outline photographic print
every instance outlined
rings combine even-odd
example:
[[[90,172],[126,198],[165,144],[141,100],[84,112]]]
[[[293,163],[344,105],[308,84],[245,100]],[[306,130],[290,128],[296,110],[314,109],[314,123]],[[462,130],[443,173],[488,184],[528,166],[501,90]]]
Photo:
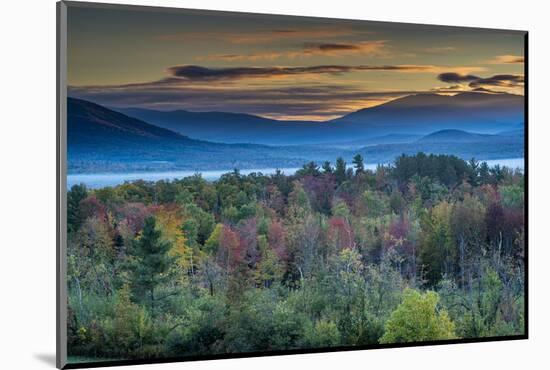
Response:
[[[59,248],[58,367],[78,367],[499,340],[527,338],[526,161],[526,31],[488,29],[69,2],[58,3],[59,51]]]

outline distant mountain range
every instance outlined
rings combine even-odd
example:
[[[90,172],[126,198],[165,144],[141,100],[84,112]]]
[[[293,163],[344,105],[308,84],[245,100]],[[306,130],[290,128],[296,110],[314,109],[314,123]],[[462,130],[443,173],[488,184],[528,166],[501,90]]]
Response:
[[[441,130],[424,136],[419,139],[418,142],[427,143],[455,142],[483,142],[492,139],[505,141],[510,139],[507,137],[496,135],[484,134],[472,133],[460,130],[452,129],[447,129],[445,130]]]
[[[334,120],[323,122],[301,121],[279,121],[247,114],[216,112],[191,112],[183,110],[163,111],[138,108],[112,108],[127,115],[196,139],[229,143],[252,143],[272,145],[292,145],[336,143],[365,140],[388,135],[423,135],[443,129],[456,129],[491,134],[515,129],[524,121],[524,100],[522,96],[507,94],[489,94],[470,92],[450,96],[434,94],[420,94],[403,97],[374,107],[362,109]]]
[[[302,158],[292,162],[292,154],[285,156],[283,151],[266,146],[249,144],[231,144],[215,143],[192,139],[172,131],[152,125],[143,121],[106,108],[97,104],[80,99],[68,98],[68,129],[67,142],[69,162],[69,172],[152,170],[179,168],[193,169],[226,168],[241,167],[249,163],[248,158],[255,158],[260,151],[262,155],[253,162],[260,166],[268,166],[274,161],[282,161],[298,165],[302,163]]]
[[[402,153],[411,154],[419,152],[453,154],[466,159],[473,157],[484,159],[523,157],[523,136],[515,133],[523,126],[510,118],[507,124],[491,122],[493,129],[501,134],[474,133],[455,128],[434,130],[422,135],[418,134],[387,133],[383,135],[344,135],[340,125],[347,127],[363,127],[363,131],[369,132],[369,128],[375,124],[361,124],[349,121],[334,121],[322,123],[282,123],[286,128],[279,128],[276,121],[245,115],[230,115],[228,126],[250,127],[257,132],[262,125],[266,125],[268,133],[274,124],[277,130],[288,130],[294,133],[310,131],[316,127],[327,135],[334,130],[343,134],[325,138],[332,141],[321,145],[317,142],[298,145],[271,145],[243,143],[222,143],[196,139],[84,100],[68,98],[68,147],[69,173],[125,172],[132,171],[159,171],[179,169],[195,171],[264,168],[298,168],[308,161],[320,162],[327,160],[334,162],[336,157],[341,156],[348,161],[357,153],[361,153],[367,163],[389,163]],[[410,105],[416,107],[419,101],[432,101],[425,96],[409,99],[402,98],[398,106]],[[223,135],[222,122],[217,122],[218,134]],[[204,113],[211,118],[219,114]],[[386,103],[394,107],[397,101]],[[294,126],[299,126],[297,131],[292,131]],[[246,122],[240,124],[240,117]],[[194,126],[187,122],[188,127]]]

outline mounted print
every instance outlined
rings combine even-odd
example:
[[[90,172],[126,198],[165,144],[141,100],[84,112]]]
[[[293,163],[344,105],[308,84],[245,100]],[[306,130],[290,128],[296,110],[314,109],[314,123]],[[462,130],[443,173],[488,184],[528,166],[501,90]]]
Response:
[[[519,31],[89,3],[59,2],[58,13],[58,368],[69,368],[503,340],[527,338],[527,125],[526,82],[527,32]]]

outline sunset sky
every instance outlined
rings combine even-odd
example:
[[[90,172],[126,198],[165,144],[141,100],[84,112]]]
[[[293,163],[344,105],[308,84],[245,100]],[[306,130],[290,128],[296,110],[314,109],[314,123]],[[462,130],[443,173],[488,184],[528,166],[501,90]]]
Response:
[[[72,6],[68,10],[68,71],[69,95],[112,107],[142,107],[162,110],[219,111],[249,113],[277,119],[308,120],[325,120],[409,94],[424,92],[454,93],[464,91],[506,92],[523,95],[523,32],[425,26],[375,22],[217,12],[96,9]],[[369,17],[367,12],[358,16]]]

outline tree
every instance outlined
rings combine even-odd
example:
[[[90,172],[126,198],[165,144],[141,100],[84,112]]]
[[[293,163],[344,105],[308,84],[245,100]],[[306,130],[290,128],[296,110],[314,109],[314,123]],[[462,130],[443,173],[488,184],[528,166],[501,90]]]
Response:
[[[360,154],[356,154],[353,159],[353,163],[355,167],[356,171],[356,175],[359,174],[364,173],[364,163],[363,158]]]
[[[212,255],[216,255],[218,251],[220,240],[220,236],[222,232],[223,228],[223,224],[219,223],[215,225],[215,227],[208,239],[206,240],[204,245],[204,249],[208,254]]]
[[[447,311],[442,309],[437,310],[437,306],[439,299],[438,294],[432,291],[421,293],[415,290],[407,289],[403,295],[404,297],[402,302],[392,314],[386,323],[384,335],[380,339],[380,343],[397,343],[452,339],[456,337],[454,331],[454,324],[449,317]]]
[[[460,274],[460,283],[464,285],[468,262],[472,259],[477,259],[482,253],[481,243],[484,238],[485,216],[485,208],[476,198],[467,195],[462,202],[457,202],[453,207],[450,223],[452,232],[458,246]]]
[[[342,157],[338,157],[336,162],[336,166],[334,172],[335,177],[338,184],[339,185],[345,181],[346,179],[346,163]]]
[[[81,225],[84,220],[81,215],[80,208],[80,204],[87,196],[88,191],[84,184],[80,184],[78,185],[73,185],[67,195],[67,227],[69,232],[73,232],[77,230]]]
[[[305,164],[304,164],[302,168],[296,172],[296,175],[300,177],[309,176],[316,176],[320,175],[320,173],[319,168],[315,162],[312,161]]]
[[[187,245],[187,241],[183,226],[184,224],[183,217],[181,216],[179,208],[173,207],[160,206],[155,215],[158,225],[162,228],[164,238],[172,243],[172,247],[169,253],[172,256],[176,258],[177,265],[186,273],[193,266],[193,250]]]
[[[288,258],[288,253],[287,253],[285,240],[286,234],[284,227],[279,221],[273,221],[269,226],[268,234],[267,235],[267,239],[269,246],[277,255],[278,259],[285,262]]]
[[[220,235],[218,254],[218,260],[221,266],[230,272],[237,268],[244,260],[244,253],[243,246],[240,241],[239,235],[229,226],[223,226]]]
[[[336,346],[340,344],[341,337],[337,325],[333,321],[319,320],[314,326],[307,330],[305,335],[307,343],[312,347],[327,347]]]
[[[330,161],[324,161],[322,167],[323,171],[325,174],[329,174],[333,173],[333,169],[331,165]]]
[[[149,309],[152,317],[154,317],[156,312],[156,304],[168,296],[156,296],[157,289],[170,280],[169,272],[175,261],[175,257],[168,255],[173,245],[169,241],[163,240],[161,231],[156,226],[156,221],[155,217],[151,216],[145,220],[145,224],[141,234],[135,239],[130,251],[129,262],[128,266],[131,274],[130,283],[134,294],[142,300],[148,302]]]
[[[124,285],[118,292],[116,302],[114,309],[114,318],[112,328],[111,339],[115,346],[112,350],[125,355],[134,351],[137,352],[143,348],[144,340],[152,329],[152,325],[147,314],[143,308],[131,302],[130,297],[130,292],[128,286]]]
[[[444,276],[451,275],[454,271],[454,265],[456,250],[450,224],[452,207],[448,202],[444,201],[438,204],[433,208],[429,219],[424,222],[423,229],[424,236],[421,252],[422,263],[427,270],[426,277],[431,284],[435,284]]]
[[[355,243],[354,234],[352,229],[347,220],[341,217],[334,216],[329,221],[329,226],[328,233],[327,237],[330,243],[331,251],[339,252],[344,249],[352,249],[355,247]]]

